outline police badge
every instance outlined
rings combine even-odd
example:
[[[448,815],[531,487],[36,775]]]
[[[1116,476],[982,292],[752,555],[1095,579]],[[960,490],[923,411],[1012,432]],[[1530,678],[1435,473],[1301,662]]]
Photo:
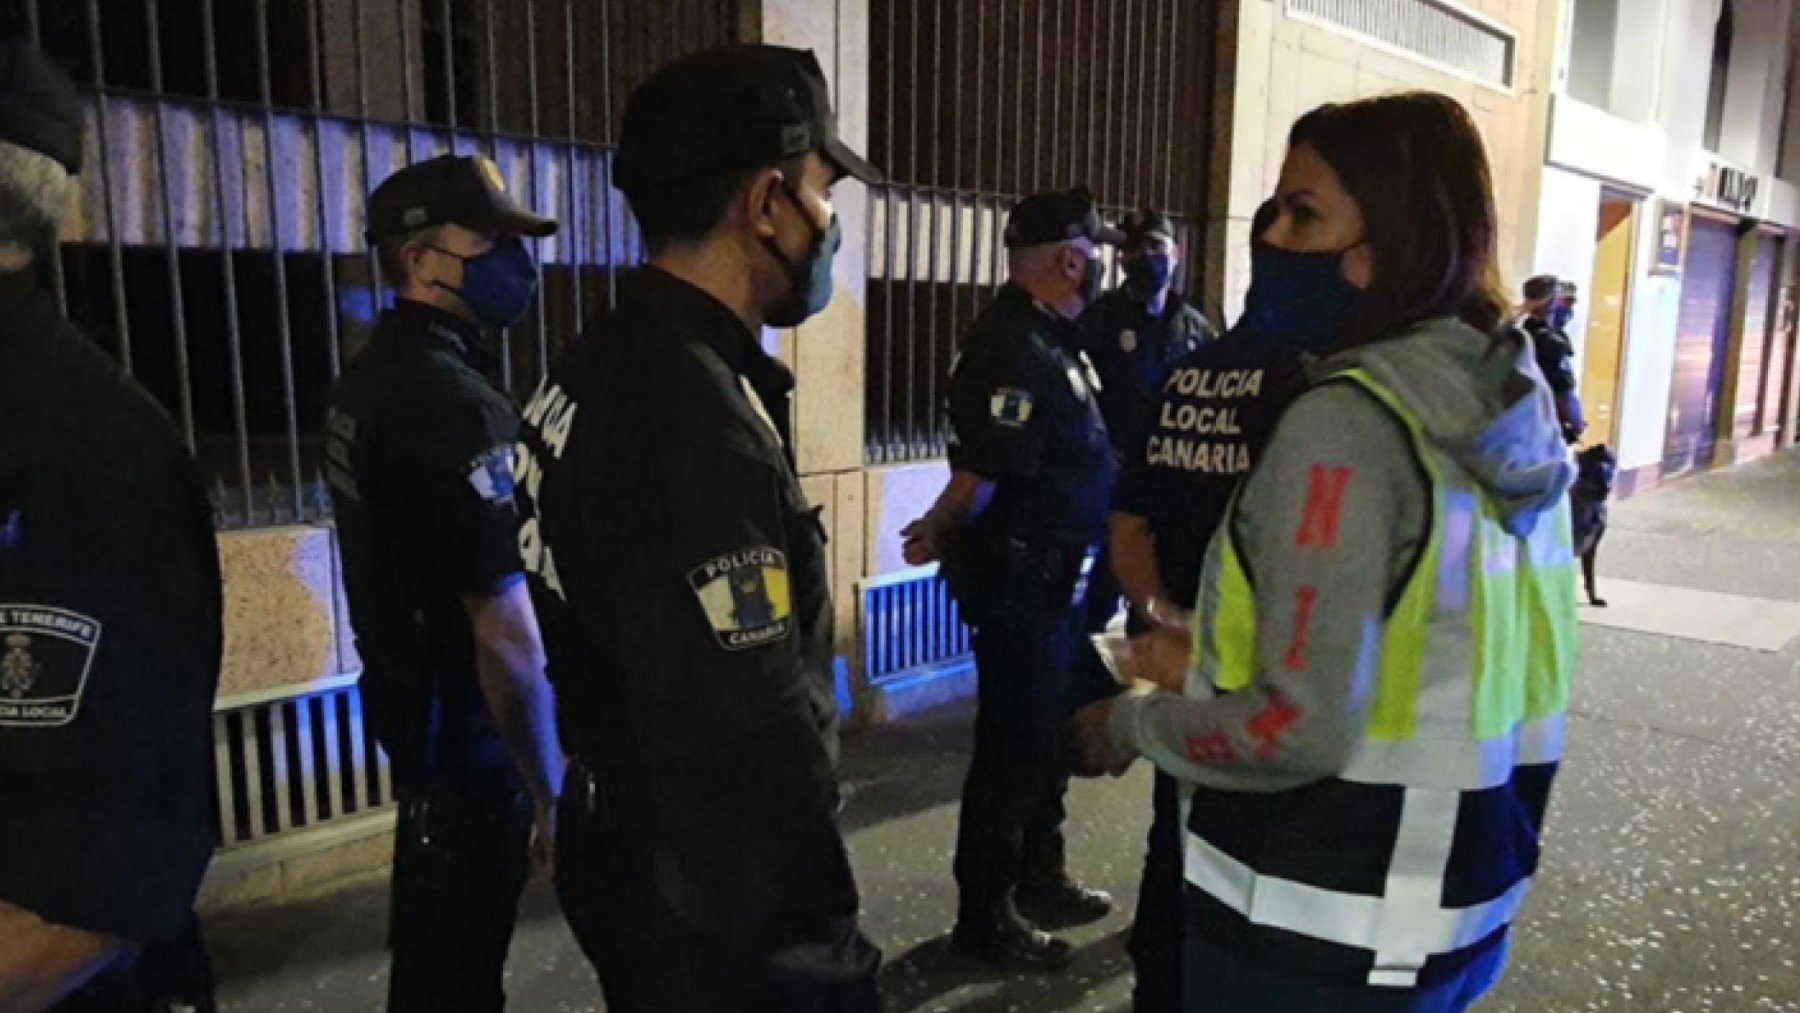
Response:
[[[55,727],[69,724],[76,718],[101,637],[101,624],[90,617],[66,610],[30,604],[0,604],[0,699],[0,727]]]
[[[5,638],[7,650],[4,656],[0,658],[0,695],[16,700],[22,698],[34,686],[42,666],[35,660],[30,651],[32,641],[30,637],[22,634],[13,634]]]
[[[1127,354],[1133,353],[1138,346],[1138,337],[1135,331],[1131,329],[1125,329],[1120,332],[1119,339],[1120,350]]]

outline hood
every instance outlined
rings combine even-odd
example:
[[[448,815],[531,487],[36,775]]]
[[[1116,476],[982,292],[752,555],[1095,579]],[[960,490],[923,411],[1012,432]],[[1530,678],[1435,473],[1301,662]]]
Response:
[[[1428,439],[1463,466],[1494,498],[1506,529],[1515,536],[1529,534],[1542,514],[1561,505],[1577,471],[1561,436],[1551,392],[1536,364],[1528,337],[1512,326],[1489,336],[1456,319],[1431,320],[1400,336],[1339,353],[1317,365],[1316,370],[1327,374],[1360,367],[1392,393],[1420,423]]]

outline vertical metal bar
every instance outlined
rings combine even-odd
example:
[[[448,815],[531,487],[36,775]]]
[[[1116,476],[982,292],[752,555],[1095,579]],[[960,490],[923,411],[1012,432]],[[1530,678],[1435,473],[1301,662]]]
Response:
[[[255,708],[240,712],[246,779],[246,792],[245,801],[248,812],[248,838],[253,839],[264,836],[271,831],[263,801],[261,746],[265,740],[259,732]]]
[[[986,91],[985,69],[985,24],[987,0],[977,0],[976,36],[975,43],[974,107],[971,119],[975,125],[972,163],[975,170],[968,184],[971,190],[979,191],[990,188],[983,174],[982,139],[988,132],[987,125],[982,118],[984,92]]]
[[[1173,203],[1177,192],[1174,180],[1176,165],[1174,137],[1175,111],[1178,95],[1182,94],[1178,88],[1178,61],[1183,50],[1180,46],[1181,18],[1181,0],[1170,0],[1170,22],[1168,37],[1169,66],[1167,96],[1164,111],[1164,124],[1165,150],[1163,154],[1164,171],[1163,202],[1165,206]],[[1204,207],[1204,195],[1192,195],[1197,207]],[[1183,202],[1191,198],[1183,195]]]
[[[500,159],[499,135],[501,128],[497,72],[498,58],[495,28],[495,0],[484,0],[484,29],[488,119],[488,133],[489,155],[497,164]],[[502,385],[509,392],[513,390],[512,327],[500,330],[500,350]]]
[[[276,289],[277,336],[282,377],[290,484],[289,498],[296,520],[300,519],[303,506],[303,482],[300,458],[296,384],[294,372],[288,284],[283,236],[276,139],[267,20],[267,0],[256,0],[255,8],[257,45],[266,151],[265,175],[268,192],[268,223]]]
[[[952,174],[950,196],[952,219],[951,250],[951,267],[948,333],[950,365],[954,365],[959,344],[958,321],[962,290],[961,274],[962,246],[962,195],[963,169],[961,161],[961,141],[964,125],[961,114],[963,89],[964,31],[959,20],[955,29],[955,50],[952,62],[952,93],[956,102],[955,125],[952,138]],[[942,417],[943,409],[934,405],[934,410]]]
[[[272,800],[273,819],[269,827],[271,833],[280,833],[291,825],[291,796],[289,790],[289,769],[287,761],[287,745],[288,733],[285,719],[285,704],[275,703],[267,707],[270,731],[268,742],[270,749],[270,784],[273,796]]]
[[[318,766],[314,743],[312,711],[313,697],[307,696],[295,699],[295,718],[291,734],[297,746],[298,774],[301,790],[301,809],[297,823],[301,828],[317,824],[321,819],[317,778]]]
[[[1044,79],[1044,52],[1047,40],[1045,26],[1046,0],[1036,0],[1037,14],[1037,26],[1035,42],[1036,62],[1034,77],[1031,148],[1032,155],[1031,187],[1034,192],[1043,189],[1041,173],[1044,134],[1043,129],[1045,97],[1042,87]],[[1058,97],[1053,90],[1049,97],[1053,103]]]
[[[1146,147],[1146,121],[1155,115],[1154,107],[1147,104],[1140,104],[1134,107],[1134,116],[1137,122],[1136,142],[1131,170],[1137,205],[1148,205],[1151,199],[1148,192],[1146,169],[1150,162],[1150,154]],[[1149,80],[1147,73],[1152,58],[1150,53],[1155,44],[1155,34],[1150,31],[1150,5],[1156,0],[1144,0],[1143,17],[1139,33],[1138,85],[1135,95],[1147,96],[1149,92]]]
[[[995,161],[993,183],[989,189],[995,192],[1003,192],[1009,189],[1004,173],[1004,132],[1009,126],[1004,113],[1005,59],[1007,47],[1005,39],[1005,0],[999,0],[996,16],[996,63],[994,89],[994,113],[993,117]]]
[[[1026,90],[1025,69],[1025,8],[1023,0],[1015,0],[1018,14],[1017,23],[1017,55],[1015,79],[1014,110],[1012,122],[1014,145],[1014,169],[1016,176],[1011,188],[1016,192],[1024,192],[1028,186],[1024,158],[1024,99]]]
[[[538,214],[542,205],[537,154],[537,140],[541,135],[539,96],[536,0],[525,2],[528,61],[529,133],[528,168],[531,178],[531,210]],[[541,297],[534,300],[538,331],[536,344],[538,372],[530,381],[533,385],[548,373],[548,338],[545,299]],[[536,260],[542,264],[542,241],[534,239],[532,243]]]
[[[1088,77],[1093,86],[1088,89],[1086,128],[1081,135],[1086,140],[1082,146],[1086,153],[1083,163],[1081,185],[1093,188],[1097,183],[1094,165],[1097,150],[1103,146],[1105,139],[1097,130],[1098,122],[1097,97],[1107,81],[1098,74],[1102,66],[1100,48],[1101,7],[1105,6],[1106,0],[1089,0],[1093,14],[1090,31],[1087,35],[1088,59],[1087,65]]]
[[[109,256],[115,327],[119,335],[122,366],[128,373],[132,370],[133,358],[129,315],[127,311],[121,239],[113,187],[110,145],[109,99],[105,68],[102,29],[96,0],[89,0],[88,7],[90,57],[94,64],[98,141],[103,202],[108,224]]]
[[[1159,43],[1165,31],[1162,0],[1148,0],[1154,13],[1154,27],[1148,32],[1147,45],[1150,53],[1147,61],[1150,65],[1148,84],[1140,86],[1139,92],[1146,100],[1140,114],[1140,118],[1147,118],[1147,144],[1140,152],[1140,162],[1144,176],[1143,203],[1149,206],[1156,206],[1168,211],[1167,205],[1159,199],[1155,168],[1159,149],[1161,110],[1150,96],[1161,75],[1163,50]]]
[[[399,119],[408,129],[408,163],[412,161],[411,155],[410,128],[415,121],[424,118],[415,109],[415,102],[413,72],[414,44],[412,36],[413,23],[409,13],[413,0],[395,0],[399,19],[402,80],[403,112]]]
[[[933,70],[931,91],[933,98],[931,141],[932,149],[932,184],[930,232],[930,250],[928,260],[928,372],[926,376],[926,441],[932,454],[938,453],[939,432],[937,402],[938,352],[939,340],[937,311],[938,291],[941,284],[939,257],[939,225],[942,208],[941,161],[943,153],[941,139],[941,109],[943,101],[942,44],[942,0],[933,0]]]
[[[578,205],[579,195],[576,185],[578,128],[576,111],[574,6],[572,0],[564,0],[565,39],[565,66],[568,132],[567,147],[567,175],[565,186],[568,193],[569,216],[559,234],[558,250],[564,253],[569,272],[573,314],[570,326],[578,330],[584,318],[584,302],[582,288],[582,237]]]
[[[610,41],[611,33],[610,0],[600,0],[600,29],[599,33],[602,101],[602,141],[610,147],[600,155],[603,184],[599,192],[602,207],[608,301],[609,307],[617,304],[617,259],[613,242],[614,232],[613,199],[611,175],[613,155],[615,151],[612,118],[613,96],[612,90],[613,78]]]
[[[326,138],[324,124],[325,104],[323,86],[322,42],[320,32],[318,0],[306,0],[305,14],[308,24],[308,53],[310,66],[315,148],[314,173],[326,325],[326,343],[329,373],[334,379],[342,370],[342,353],[335,280],[334,246],[330,232],[330,219],[325,162]]]
[[[26,35],[31,45],[35,48],[42,48],[41,17],[38,7],[38,0],[25,0]]]
[[[453,129],[459,125],[454,58],[454,35],[451,5],[451,0],[440,0],[441,34],[442,59],[444,66],[444,89],[446,116],[446,125]]]
[[[160,196],[159,204],[160,222],[164,240],[166,272],[175,360],[178,404],[177,413],[189,452],[197,452],[197,447],[184,302],[180,269],[180,246],[176,234],[167,150],[166,109],[162,100],[154,102],[154,133]],[[163,86],[157,0],[146,0],[146,41],[152,91],[161,94]],[[107,196],[106,204],[111,207],[111,187],[105,167],[109,161],[105,145],[106,129],[101,130],[102,189]]]
[[[234,429],[237,439],[237,459],[243,504],[243,522],[247,526],[253,522],[253,484],[249,451],[249,439],[236,273],[227,214],[224,131],[219,100],[217,46],[214,0],[202,0],[204,63],[209,121],[212,127],[215,211],[219,233],[222,283],[224,290]]]
[[[885,298],[884,358],[880,368],[883,378],[882,401],[883,408],[881,438],[886,460],[893,460],[895,450],[893,402],[894,382],[894,306],[897,265],[895,260],[896,248],[895,182],[890,178],[883,185],[884,220],[883,227],[886,249],[884,278]],[[897,67],[889,56],[886,100],[887,150],[891,162],[897,167],[899,161],[894,155]],[[897,34],[894,11],[900,0],[885,0],[887,7],[887,52],[892,55]]]
[[[373,157],[369,125],[369,101],[367,71],[365,8],[364,0],[353,0],[353,47],[355,51],[355,74],[359,123],[358,127],[363,167],[363,185],[361,189],[364,205],[366,233],[367,215],[367,197],[375,183]],[[384,303],[382,280],[378,264],[376,247],[365,240],[371,313],[378,314]]]
[[[347,691],[339,690],[321,698],[321,723],[324,748],[321,757],[326,774],[326,801],[332,818],[340,818],[346,814],[346,802],[343,785],[345,772],[348,768],[347,751],[340,736],[338,715],[340,701]]]
[[[218,815],[221,845],[229,845],[237,842],[239,838],[237,827],[237,810],[232,776],[233,762],[230,747],[230,715],[213,714],[213,745],[215,782],[219,805]]]
[[[1052,62],[1050,123],[1051,127],[1049,150],[1052,161],[1050,182],[1052,187],[1061,186],[1063,181],[1055,179],[1056,162],[1060,154],[1060,115],[1062,100],[1061,69],[1066,58],[1063,28],[1063,0],[1055,0],[1055,17],[1052,34],[1047,38],[1054,39],[1057,47],[1056,55]]]
[[[1092,145],[1099,149],[1100,170],[1097,193],[1101,202],[1112,199],[1110,169],[1111,165],[1110,150],[1118,145],[1113,133],[1113,108],[1116,102],[1114,51],[1118,36],[1118,18],[1108,17],[1105,50],[1105,75],[1100,79],[1106,82],[1107,98],[1104,109],[1104,118],[1100,132],[1092,138]]]

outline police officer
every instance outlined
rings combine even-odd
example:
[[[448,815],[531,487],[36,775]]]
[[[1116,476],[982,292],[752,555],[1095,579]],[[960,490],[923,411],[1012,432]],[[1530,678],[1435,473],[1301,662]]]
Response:
[[[1125,463],[1114,498],[1109,542],[1113,565],[1131,609],[1128,625],[1145,668],[1178,677],[1185,669],[1191,618],[1207,546],[1243,475],[1255,464],[1282,410],[1306,387],[1308,364],[1329,352],[1335,338],[1317,309],[1330,310],[1332,299],[1313,304],[1272,298],[1283,278],[1305,270],[1303,259],[1252,239],[1252,282],[1242,317],[1223,339],[1199,346],[1178,362],[1150,416],[1149,433]],[[1156,776],[1153,823],[1129,948],[1135,964],[1134,1010],[1140,1013],[1182,1013],[1181,950],[1183,931],[1181,840],[1177,780],[1159,771]],[[1259,236],[1276,217],[1276,204],[1267,202],[1252,221],[1252,236]]]
[[[1169,217],[1151,208],[1126,214],[1120,225],[1125,241],[1119,252],[1125,284],[1105,294],[1083,314],[1080,322],[1081,346],[1099,377],[1098,401],[1117,461],[1123,466],[1142,450],[1151,411],[1177,362],[1217,336],[1204,315],[1174,290],[1174,278],[1184,256]],[[1102,630],[1118,610],[1120,595],[1109,552],[1103,551],[1091,573],[1085,606],[1084,632],[1091,634]],[[1070,705],[1077,706],[1118,689],[1085,637],[1077,646],[1076,681]]]
[[[537,270],[520,237],[551,235],[557,223],[523,210],[507,192],[498,168],[485,158],[447,155],[397,171],[369,197],[367,234],[396,302],[379,320],[374,339],[332,388],[327,437],[327,477],[334,503],[351,617],[364,667],[360,687],[367,715],[393,765],[400,808],[392,889],[389,1010],[500,1010],[506,1003],[501,981],[520,893],[529,874],[533,826],[547,855],[563,768],[540,637],[521,569],[512,476],[519,417],[513,402],[493,383],[484,332],[509,326],[523,314],[537,290]]]
[[[859,896],[837,820],[836,699],[824,529],[797,482],[791,426],[792,374],[763,350],[762,328],[797,326],[829,302],[841,229],[832,209],[833,186],[845,175],[876,183],[876,171],[839,139],[823,75],[811,52],[761,45],[701,51],[662,68],[628,98],[615,174],[641,228],[650,264],[621,279],[616,306],[593,320],[529,405],[520,487],[529,518],[521,539],[561,701],[561,730],[573,756],[555,870],[564,910],[614,1012],[874,1013],[879,954],[858,929]]]
[[[221,653],[221,585],[210,507],[194,464],[163,409],[65,319],[37,283],[36,270],[50,255],[81,159],[84,106],[70,81],[41,54],[13,41],[0,41],[0,680],[0,1009],[70,1013],[146,1013],[177,1008],[212,1010],[211,978],[194,924],[191,905],[214,848],[210,727]]]
[[[1573,317],[1577,287],[1550,274],[1530,278],[1523,287],[1524,300],[1520,324],[1531,340],[1536,360],[1551,388],[1565,442],[1572,444],[1578,442],[1586,427],[1578,394],[1578,380],[1573,365],[1574,347],[1565,330]]]
[[[1097,244],[1117,242],[1120,234],[1102,226],[1091,196],[1082,190],[1031,196],[1014,208],[1005,230],[1010,279],[970,328],[951,378],[949,407],[954,434],[950,482],[931,509],[903,530],[905,559],[914,566],[938,559],[965,618],[972,626],[980,692],[974,752],[964,791],[955,865],[961,900],[952,948],[969,960],[1034,969],[1061,969],[1073,958],[1071,946],[1041,930],[1096,921],[1111,909],[1111,898],[1073,883],[1064,867],[1063,801],[1073,760],[1064,727],[1079,618],[1075,594],[1082,565],[1103,536],[1115,465],[1095,396],[1091,366],[1079,352],[1076,319],[1098,297],[1101,268]]]

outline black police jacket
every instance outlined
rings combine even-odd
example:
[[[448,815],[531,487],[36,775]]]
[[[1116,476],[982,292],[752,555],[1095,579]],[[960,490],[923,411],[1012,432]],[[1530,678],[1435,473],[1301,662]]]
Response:
[[[789,371],[767,355],[741,319],[704,291],[652,266],[621,277],[616,308],[598,315],[557,364],[527,409],[518,489],[526,520],[521,542],[559,702],[559,731],[566,748],[592,769],[628,827],[671,856],[713,928],[762,936],[777,922],[855,915],[858,898],[836,822],[836,725],[831,616],[822,525],[802,495],[789,448]]]
[[[519,416],[512,402],[476,366],[485,363],[474,329],[449,313],[404,299],[382,316],[371,344],[341,375],[331,393],[326,438],[326,476],[332,495],[350,614],[364,671],[361,682],[365,712],[404,783],[434,771],[455,780],[506,771],[509,764],[480,692],[465,599],[497,595],[522,579],[513,491],[513,463]]]
[[[1114,498],[1113,510],[1145,518],[1154,536],[1159,575],[1178,606],[1193,608],[1207,548],[1237,487],[1262,452],[1283,410],[1306,388],[1309,356],[1298,344],[1271,337],[1233,332],[1190,353],[1175,366],[1148,418],[1148,434],[1127,461]]]
[[[1217,336],[1202,312],[1171,291],[1160,314],[1151,314],[1143,301],[1124,288],[1107,293],[1084,313],[1079,322],[1080,348],[1088,356],[1099,379],[1098,403],[1114,448],[1122,462],[1141,447],[1147,429],[1150,409],[1178,361]]]
[[[977,474],[996,483],[992,498],[972,527],[971,538],[1007,538],[1048,545],[1091,545],[1103,538],[1116,466],[1096,400],[1091,366],[1077,349],[1074,325],[1037,302],[1019,286],[1008,283],[971,326],[950,375],[949,411],[954,437],[948,456],[951,467]]]
[[[198,471],[165,412],[110,359],[61,317],[28,275],[0,275],[0,582],[0,899],[57,924],[139,940],[168,939],[183,928],[213,847],[211,712],[220,672],[222,607],[219,563],[210,507]]]

